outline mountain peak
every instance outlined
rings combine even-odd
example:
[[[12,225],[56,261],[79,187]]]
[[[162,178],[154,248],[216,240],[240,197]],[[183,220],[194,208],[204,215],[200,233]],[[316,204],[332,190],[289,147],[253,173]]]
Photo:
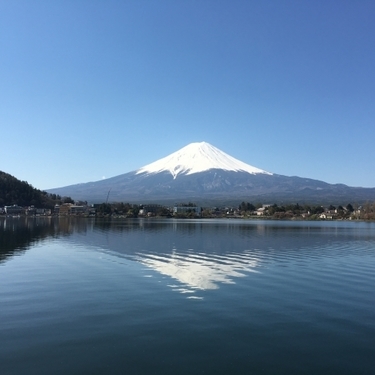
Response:
[[[171,173],[174,179],[180,174],[188,175],[205,171],[212,169],[222,169],[226,171],[247,172],[251,174],[264,174],[273,175],[270,173],[245,163],[225,153],[217,148],[206,142],[195,142],[197,143],[192,143],[169,155],[143,167],[136,171],[136,174],[146,173],[151,174],[167,171]]]

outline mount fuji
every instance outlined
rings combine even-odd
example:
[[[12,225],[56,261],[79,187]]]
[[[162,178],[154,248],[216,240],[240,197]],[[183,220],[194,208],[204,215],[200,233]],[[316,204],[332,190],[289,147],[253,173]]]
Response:
[[[172,203],[191,201],[201,205],[218,203],[235,204],[242,200],[277,203],[282,202],[295,202],[344,204],[350,202],[363,202],[367,200],[375,200],[375,188],[359,188],[351,187],[341,184],[329,184],[322,181],[299,177],[291,177],[275,174],[250,165],[238,160],[206,142],[201,142],[190,144],[175,152],[165,157],[134,171],[100,181],[84,183],[46,190],[52,194],[58,194],[62,196],[69,196],[76,200],[85,200],[91,202],[105,202],[108,198],[110,202],[159,203]]]
[[[225,153],[217,148],[205,142],[200,143],[192,143],[166,157],[145,166],[136,171],[136,174],[140,174],[144,173],[148,174],[152,174],[164,172],[169,172],[175,180],[178,175],[190,175],[215,169],[220,170],[238,172],[246,172],[252,174],[257,174],[259,173],[272,175],[270,173],[242,162]]]

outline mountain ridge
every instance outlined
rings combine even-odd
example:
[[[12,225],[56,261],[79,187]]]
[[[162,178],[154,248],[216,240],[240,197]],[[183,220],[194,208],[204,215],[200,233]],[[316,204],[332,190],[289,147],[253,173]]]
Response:
[[[370,200],[375,200],[375,188],[356,188],[341,184],[331,184],[321,181],[297,176],[289,177],[268,172],[240,161],[205,142],[191,144],[165,157],[134,171],[103,180],[47,190],[49,192],[71,197],[75,199],[97,202],[111,201],[141,203],[169,203],[186,201],[203,202],[211,202],[211,204],[247,200],[277,203],[282,202],[330,203],[339,204],[351,202],[364,202]]]

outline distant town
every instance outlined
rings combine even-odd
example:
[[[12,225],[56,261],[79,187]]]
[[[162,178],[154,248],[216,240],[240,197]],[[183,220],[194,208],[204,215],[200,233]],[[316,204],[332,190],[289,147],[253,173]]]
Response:
[[[288,204],[288,205],[267,204],[243,202],[236,207],[225,206],[221,207],[200,207],[192,202],[176,204],[170,207],[157,204],[106,203],[88,205],[87,202],[73,201],[67,203],[57,204],[52,208],[40,208],[33,205],[25,207],[17,205],[11,205],[0,207],[0,215],[10,217],[27,216],[31,217],[42,216],[72,216],[86,218],[96,217],[101,218],[151,218],[155,217],[172,218],[230,218],[290,220],[375,220],[375,203],[367,203],[363,205],[356,206],[349,203],[345,206],[333,206]]]
[[[368,202],[360,204],[348,203],[344,205],[308,204],[281,204],[245,202],[231,205],[221,205],[217,202],[217,206],[205,206],[192,202],[177,203],[170,205],[154,204],[148,203],[143,204],[125,203],[121,202],[115,203],[108,202],[108,194],[106,203],[90,204],[86,201],[74,200],[70,197],[57,195],[38,190],[27,183],[16,178],[0,170],[0,216],[11,217],[25,216],[32,217],[49,217],[54,216],[58,217],[71,216],[86,218],[151,218],[155,217],[172,218],[215,218],[301,220],[375,220],[375,202]]]

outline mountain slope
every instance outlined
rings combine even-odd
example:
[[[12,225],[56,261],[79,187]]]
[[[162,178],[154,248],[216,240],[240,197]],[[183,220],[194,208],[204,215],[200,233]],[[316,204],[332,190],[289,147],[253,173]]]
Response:
[[[32,186],[25,181],[21,181],[15,177],[7,173],[0,171],[0,207],[14,204],[22,206],[27,206],[34,205],[37,207],[53,208],[56,203],[60,203],[60,200],[56,200],[56,196],[52,196],[45,192],[37,189]]]
[[[170,172],[175,179],[179,175],[185,174],[187,175],[207,171],[213,169],[219,169],[227,171],[237,171],[247,172],[251,174],[272,174],[238,160],[220,150],[206,142],[201,142],[199,143],[192,143],[175,152],[164,158],[158,160],[139,169],[136,174],[148,173],[149,174],[158,173],[166,171]]]
[[[294,202],[322,203],[326,202],[342,204],[348,202],[363,202],[367,200],[375,200],[375,189],[355,188],[340,184],[333,185],[324,182],[306,178],[284,176],[270,173],[237,160],[205,142],[191,144],[168,156],[134,171],[104,180],[47,190],[51,193],[70,196],[75,199],[86,200],[93,202],[104,202],[109,196],[109,201],[121,201],[141,203],[151,202],[158,203],[172,203],[186,201],[193,201],[201,204],[219,202],[236,202],[240,200],[268,202],[276,203],[289,201]]]

